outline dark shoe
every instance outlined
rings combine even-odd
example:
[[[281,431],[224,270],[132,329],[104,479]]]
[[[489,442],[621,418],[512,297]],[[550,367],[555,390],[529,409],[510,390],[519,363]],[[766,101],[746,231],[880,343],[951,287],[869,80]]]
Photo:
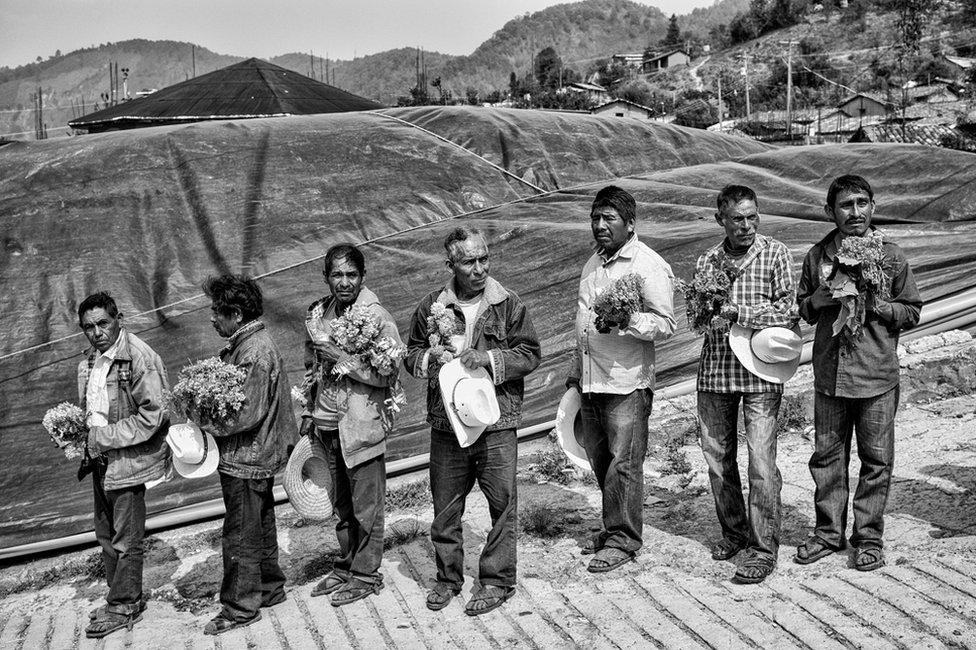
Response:
[[[262,617],[259,610],[252,618],[241,621],[235,621],[227,618],[219,614],[206,624],[203,631],[205,635],[217,635],[241,627],[247,626],[259,621]]]
[[[816,536],[812,536],[797,548],[797,552],[793,559],[795,563],[803,565],[812,564],[841,549],[829,546],[824,540]]]
[[[711,548],[711,559],[718,561],[723,561],[728,560],[734,557],[742,550],[746,547],[746,543],[738,543],[726,538],[724,538]]]
[[[311,593],[312,598],[333,593],[347,583],[347,578],[332,571],[326,575],[324,579],[318,583]]]
[[[757,553],[753,552],[736,571],[731,582],[738,584],[757,584],[762,582],[772,573],[775,568],[776,564],[775,558],[769,555]]]
[[[483,585],[480,589],[476,591],[468,602],[465,607],[465,613],[470,616],[478,616],[489,612],[499,607],[510,598],[515,592],[515,587],[511,586],[505,587],[493,585]]]
[[[885,564],[883,549],[876,546],[865,546],[856,548],[855,552],[854,567],[860,571],[872,571],[881,567]]]
[[[87,638],[102,638],[113,632],[124,628],[130,631],[134,624],[142,620],[142,614],[138,613],[130,615],[120,614],[105,611],[98,615],[89,625],[85,630]]]
[[[588,565],[587,570],[592,573],[603,573],[611,571],[625,564],[634,560],[634,554],[615,547],[605,547],[598,551]]]
[[[339,589],[332,594],[330,601],[332,606],[337,607],[352,603],[374,594],[378,594],[383,587],[383,582],[371,583],[354,577],[349,580]]]
[[[426,604],[427,608],[433,611],[438,611],[446,607],[454,597],[460,593],[460,588],[454,588],[442,583],[436,583],[434,587],[427,592],[426,599]]]
[[[97,607],[90,610],[89,615],[90,620],[94,620],[104,615],[107,611],[108,605],[104,605]],[[139,614],[143,613],[147,608],[147,602],[144,598],[140,602],[140,607],[138,611]]]
[[[262,602],[261,607],[264,608],[268,608],[273,607],[287,600],[287,595],[283,591],[280,595],[266,602]]]

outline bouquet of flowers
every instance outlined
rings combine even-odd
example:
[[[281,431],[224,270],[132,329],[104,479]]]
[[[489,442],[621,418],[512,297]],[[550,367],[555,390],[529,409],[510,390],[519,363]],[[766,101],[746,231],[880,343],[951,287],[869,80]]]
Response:
[[[366,306],[355,305],[341,315],[330,322],[331,333],[328,339],[353,358],[351,361],[338,364],[333,368],[333,373],[340,376],[349,372],[357,366],[361,368],[370,368],[382,376],[390,376],[397,368],[400,362],[406,355],[406,346],[389,336],[381,336],[381,326],[378,318],[370,312]]]
[[[454,355],[447,347],[452,337],[457,334],[457,323],[453,312],[440,302],[434,302],[431,306],[431,310],[427,320],[428,336],[431,358],[444,365],[453,359]]]
[[[885,260],[882,234],[876,230],[862,237],[846,237],[837,252],[832,269],[827,279],[826,285],[832,296],[841,303],[840,311],[833,325],[833,336],[843,333],[847,344],[853,344],[862,336],[868,298],[890,300],[891,283],[888,273],[888,264]]]
[[[683,293],[685,299],[687,320],[692,330],[700,334],[705,334],[723,320],[719,315],[723,307],[729,302],[732,286],[740,271],[736,264],[724,256],[720,256],[716,264],[706,266],[704,270],[696,272],[691,282],[677,281],[677,289]]]
[[[63,402],[48,410],[43,417],[42,424],[56,444],[64,453],[68,459],[79,458],[83,456],[88,433],[88,428],[85,421],[85,415],[81,408],[68,402]]]
[[[199,424],[208,424],[220,428],[225,428],[239,412],[244,404],[245,396],[243,389],[246,373],[241,367],[226,363],[215,357],[211,357],[189,364],[180,370],[177,381],[168,396],[168,406],[175,412]]]
[[[642,305],[642,299],[643,279],[635,273],[630,273],[616,280],[601,293],[595,300],[592,308],[596,315],[595,326],[598,332],[607,333],[614,327],[626,326],[631,315],[641,311]]]

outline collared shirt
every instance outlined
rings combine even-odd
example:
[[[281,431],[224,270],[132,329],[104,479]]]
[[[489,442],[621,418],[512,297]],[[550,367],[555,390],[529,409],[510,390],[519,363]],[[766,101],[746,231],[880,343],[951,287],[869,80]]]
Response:
[[[88,379],[86,390],[86,418],[89,429],[98,426],[107,426],[109,413],[109,399],[107,387],[107,377],[119,350],[121,342],[125,333],[125,329],[120,329],[119,335],[114,343],[103,353],[99,353],[95,358]]]
[[[754,242],[743,257],[734,261],[742,272],[732,285],[732,302],[739,307],[738,324],[751,329],[762,329],[770,327],[792,327],[798,319],[795,303],[795,285],[791,268],[791,255],[787,247],[779,241],[757,234]],[[783,386],[763,379],[749,372],[737,359],[728,342],[729,329],[712,329],[705,335],[700,359],[697,386],[698,391],[724,393],[757,393],[762,392],[783,393]],[[697,261],[696,274],[718,267],[726,255],[722,242],[704,253]]]
[[[900,332],[916,325],[919,319],[922,302],[909,264],[901,248],[885,238],[883,245],[887,271],[891,280],[891,299],[881,312],[867,312],[863,328],[863,337],[852,346],[846,345],[841,335],[834,336],[832,327],[840,308],[835,306],[815,311],[810,298],[824,280],[823,270],[836,250],[835,238],[838,233],[834,230],[812,247],[805,257],[798,288],[799,313],[804,320],[816,326],[813,354],[814,386],[816,391],[830,396],[850,398],[865,398],[881,395],[899,384],[899,365],[897,355],[897,346]]]
[[[579,380],[582,391],[588,393],[627,394],[636,390],[654,387],[655,359],[654,341],[667,339],[673,334],[676,326],[673,310],[673,274],[669,265],[655,252],[633,235],[613,256],[606,257],[600,252],[594,254],[584,266],[580,280],[575,328],[577,345],[570,376]],[[632,315],[625,329],[613,328],[610,333],[599,333],[595,326],[596,315],[592,308],[596,298],[614,282],[632,272],[643,278],[643,311]]]

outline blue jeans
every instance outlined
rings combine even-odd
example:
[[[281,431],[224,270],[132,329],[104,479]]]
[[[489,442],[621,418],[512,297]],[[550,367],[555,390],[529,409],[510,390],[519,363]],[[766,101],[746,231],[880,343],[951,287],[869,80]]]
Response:
[[[117,490],[104,490],[105,465],[97,462],[93,465],[94,519],[95,536],[102,549],[102,557],[109,590],[106,599],[109,612],[130,615],[140,612],[142,601],[145,521],[146,517],[145,494],[145,484]]]
[[[516,582],[517,489],[516,484],[517,438],[514,428],[483,433],[473,445],[461,449],[453,432],[431,429],[430,476],[434,510],[434,517],[431,527],[431,538],[435,551],[438,582],[457,590],[463,586],[463,538],[462,519],[466,499],[476,480],[488,503],[492,526],[481,554],[479,565],[479,580],[482,585],[514,586]]]
[[[646,454],[648,435],[648,418],[651,411],[653,396],[651,389],[639,389],[628,394],[586,393],[581,394],[581,416],[583,427],[584,446],[601,490],[604,530],[601,534],[604,546],[618,548],[633,554],[642,547],[643,517],[643,491],[644,485],[643,464]]]
[[[274,479],[245,479],[219,472],[221,485],[226,512],[222,531],[223,573],[220,595],[223,617],[237,622],[253,618],[262,606],[270,606],[284,599],[285,577],[278,563],[278,548],[272,488]]]
[[[778,552],[781,520],[781,475],[776,463],[777,455],[776,428],[782,393],[730,393],[698,392],[698,404],[703,454],[707,464],[717,515],[724,537],[735,544],[775,558]],[[742,405],[748,453],[748,476],[749,488],[748,513],[743,496],[737,457],[738,436],[737,425],[740,401]]]
[[[815,450],[808,464],[815,484],[816,536],[835,548],[843,547],[847,521],[847,505],[849,494],[849,468],[852,434],[856,431],[857,450],[861,465],[853,503],[854,523],[851,543],[855,546],[883,546],[884,512],[888,497],[894,459],[894,422],[899,399],[899,390],[897,386],[882,394],[868,398],[838,398],[819,393],[815,393]]]
[[[332,504],[338,518],[336,533],[340,551],[334,565],[335,573],[345,578],[352,576],[366,582],[380,583],[384,579],[380,571],[383,549],[386,479],[385,458],[382,454],[353,467],[347,467],[342,454],[339,431],[318,429],[318,434],[325,450],[333,487],[331,494]]]

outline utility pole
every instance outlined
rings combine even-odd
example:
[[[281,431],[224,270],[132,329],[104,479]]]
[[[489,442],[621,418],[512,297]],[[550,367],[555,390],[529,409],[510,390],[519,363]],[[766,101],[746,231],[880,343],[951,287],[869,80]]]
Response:
[[[719,73],[718,80],[718,107],[719,129],[720,133],[724,131],[723,125],[722,94],[722,87],[721,76]]]
[[[786,109],[786,131],[787,135],[791,140],[792,132],[792,48],[795,42],[792,40],[787,41],[779,41],[780,44],[784,44],[788,46],[787,63],[787,86]]]
[[[191,45],[191,57],[192,73],[192,77],[196,77],[195,60],[195,45]]]
[[[751,109],[749,85],[749,74],[748,70],[749,56],[747,53],[744,60],[745,91],[746,105],[746,115],[747,121],[751,121]]]

